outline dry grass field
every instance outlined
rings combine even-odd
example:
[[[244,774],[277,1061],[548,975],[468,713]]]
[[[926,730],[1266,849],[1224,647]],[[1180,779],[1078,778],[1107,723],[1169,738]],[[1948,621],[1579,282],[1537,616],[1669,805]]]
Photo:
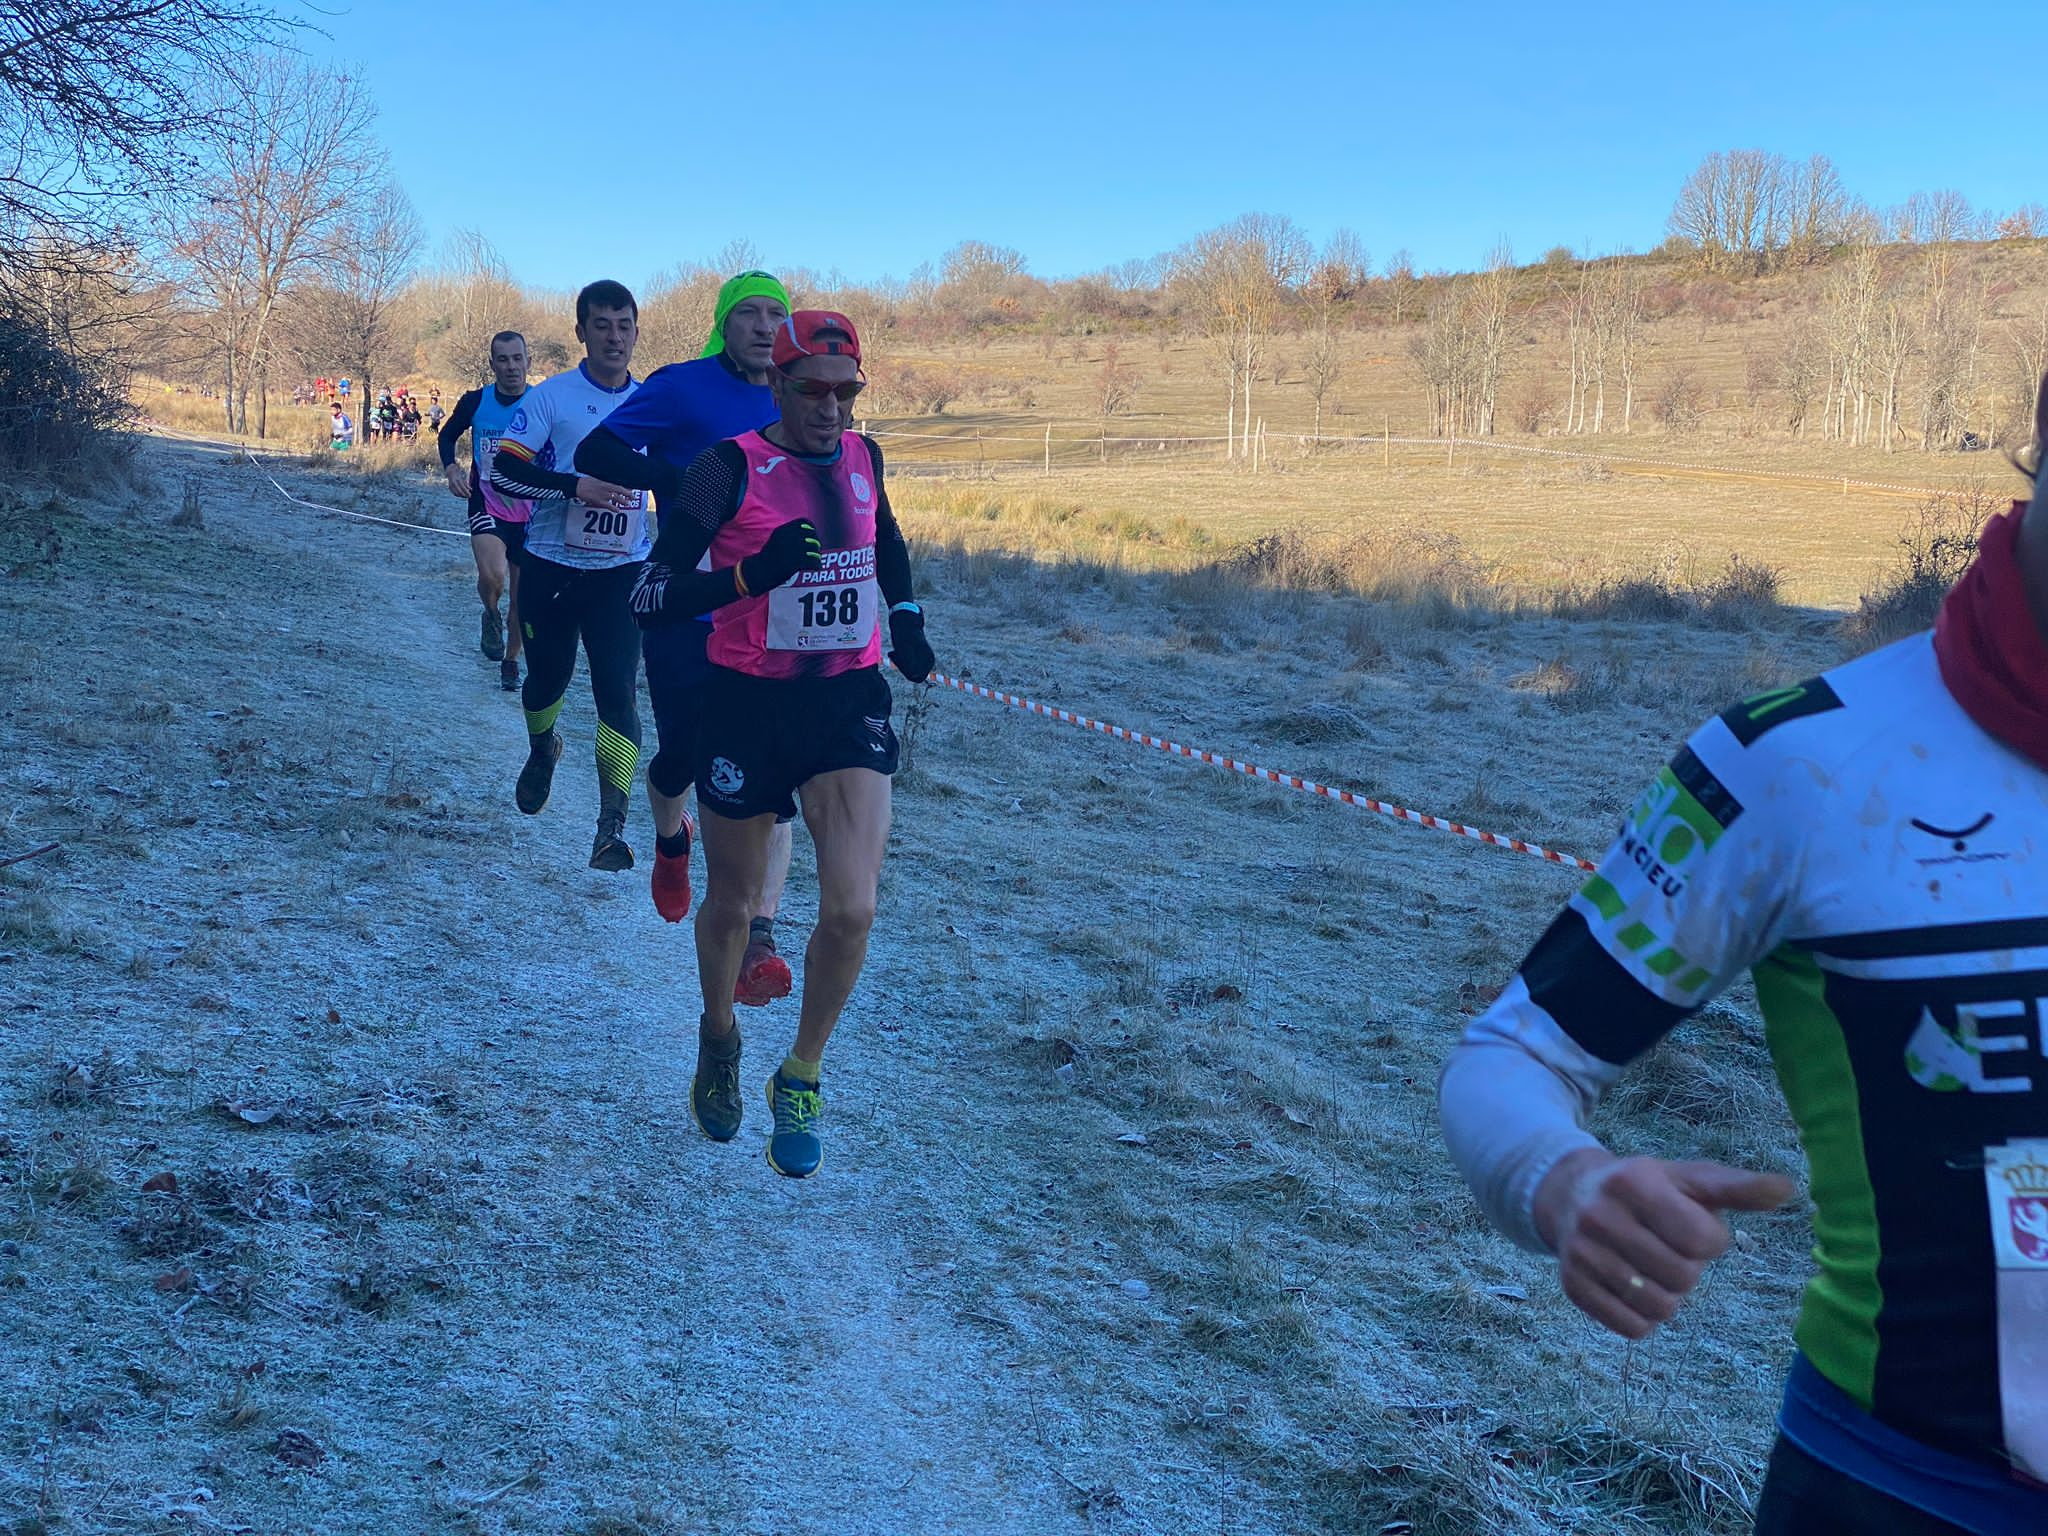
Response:
[[[942,693],[897,701],[910,748],[874,954],[829,1067],[827,1170],[809,1186],[775,1181],[746,1138],[718,1150],[688,1123],[688,939],[652,914],[642,880],[587,871],[588,702],[572,693],[562,785],[540,819],[510,809],[522,728],[475,646],[464,544],[289,510],[247,467],[193,446],[155,446],[134,488],[9,496],[0,523],[6,602],[0,847],[65,846],[0,873],[0,1310],[0,1517],[15,1531],[767,1533],[1709,1533],[1745,1528],[1809,1238],[1800,1210],[1754,1219],[1679,1324],[1631,1349],[1576,1317],[1547,1270],[1486,1231],[1438,1147],[1431,1103],[1437,1062],[1571,888],[1566,872]],[[948,512],[918,514],[918,560],[943,665],[967,677],[1590,855],[1681,731],[1729,698],[1825,666],[1845,644],[1827,617],[1674,586],[1662,619],[1528,607],[1452,558],[1375,599],[1294,589],[1289,569],[1014,555]],[[1604,1114],[1618,1142],[1797,1169],[1748,998],[1736,996],[1678,1034]],[[336,474],[286,464],[280,476],[310,499],[452,527],[455,504],[417,471]],[[765,1071],[790,1017],[749,1019],[750,1061]],[[788,912],[798,931],[815,904],[801,847]],[[172,526],[188,485],[202,526]]]

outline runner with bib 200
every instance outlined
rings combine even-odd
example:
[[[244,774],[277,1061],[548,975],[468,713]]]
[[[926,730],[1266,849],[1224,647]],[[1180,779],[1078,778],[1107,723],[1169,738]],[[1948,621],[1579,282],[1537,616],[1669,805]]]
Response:
[[[571,465],[581,438],[637,387],[629,367],[637,335],[637,305],[628,289],[608,279],[585,286],[576,299],[576,333],[587,354],[576,370],[542,381],[516,407],[496,448],[490,479],[503,494],[533,499],[522,562],[521,613],[529,667],[522,698],[529,735],[529,758],[519,774],[514,797],[522,813],[536,814],[545,806],[563,744],[556,725],[574,672],[579,636],[585,651],[598,718],[596,747],[601,803],[590,867],[615,872],[633,867],[623,829],[641,741],[636,702],[640,646],[627,600],[650,545],[644,492],[557,467]]]
[[[672,502],[680,474],[703,451],[717,442],[766,425],[777,413],[768,382],[776,330],[789,313],[784,286],[769,273],[748,270],[721,286],[708,341],[700,359],[660,368],[577,447],[576,464],[580,471],[655,492],[657,516]],[[680,922],[690,907],[689,853],[693,830],[684,809],[694,770],[695,736],[709,665],[706,655],[712,621],[707,613],[697,622],[649,627],[642,636],[648,688],[656,719],[659,749],[646,768],[647,793],[656,824],[656,858],[650,887],[654,903],[666,921]],[[775,948],[773,926],[790,862],[790,828],[784,821],[774,834],[762,897],[750,920],[748,944],[736,989],[736,1001],[756,1007],[790,994],[791,970]]]
[[[899,762],[890,691],[880,672],[882,618],[886,612],[896,666],[914,682],[929,676],[934,660],[912,592],[909,555],[885,493],[881,452],[871,439],[846,431],[853,399],[863,386],[858,335],[846,316],[799,310],[775,332],[770,383],[780,415],[768,427],[716,445],[692,462],[663,511],[660,541],[634,592],[634,611],[645,627],[689,622],[714,612],[696,774],[708,884],[695,929],[704,1006],[691,1108],[705,1134],[724,1142],[740,1129],[739,1040],[732,1000],[755,898],[766,874],[777,815],[801,807],[818,852],[819,919],[806,951],[800,1020],[794,1047],[769,1080],[771,1167],[790,1177],[808,1177],[822,1161],[820,1059],[865,959],[890,821],[890,777]]]
[[[1817,1273],[1807,1288],[1756,1529],[1768,1536],[2011,1536],[2048,1531],[2048,901],[2048,510],[2038,498],[1987,524],[1977,562],[1945,602],[1934,630],[1737,706],[1699,730],[1635,805],[1614,848],[1451,1056],[1440,1083],[1441,1120],[1454,1157],[1491,1218],[1525,1246],[1558,1254],[1565,1294],[1592,1319],[1633,1340],[1668,1320],[1730,1240],[1720,1211],[1774,1208],[1794,1194],[1789,1179],[1710,1163],[1615,1157],[1582,1128],[1588,1112],[1628,1065],[1747,970],[1753,972],[1768,1046],[1809,1162]]]
[[[490,338],[491,387],[467,390],[437,434],[438,452],[451,493],[466,500],[482,610],[481,646],[484,656],[500,663],[501,684],[507,692],[519,688],[518,551],[523,544],[531,505],[526,499],[506,497],[489,482],[495,447],[527,389],[527,342],[517,331],[503,331]],[[465,430],[471,434],[471,464],[465,468],[456,467],[456,446]],[[509,592],[505,615],[501,620],[497,600]]]

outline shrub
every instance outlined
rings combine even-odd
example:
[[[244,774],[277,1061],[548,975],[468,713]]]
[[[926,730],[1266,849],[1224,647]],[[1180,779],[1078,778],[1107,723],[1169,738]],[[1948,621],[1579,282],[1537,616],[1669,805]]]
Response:
[[[965,382],[957,370],[936,364],[877,365],[871,372],[867,408],[880,415],[908,416],[941,414],[965,392]]]
[[[103,433],[127,423],[132,413],[109,362],[73,354],[42,329],[17,314],[0,313],[0,463],[39,472],[75,465],[104,446]]]
[[[1875,591],[1865,594],[1844,625],[1848,638],[1860,649],[1872,649],[1931,626],[1946,595],[1972,563],[1983,524],[2001,507],[2001,500],[1980,481],[1960,490],[1932,492],[1918,507],[1896,538],[1898,557]]]
[[[1683,434],[1695,431],[1702,423],[1706,410],[1705,393],[1697,378],[1689,368],[1681,366],[1672,370],[1664,379],[1656,394],[1653,409],[1658,420],[1670,431]]]

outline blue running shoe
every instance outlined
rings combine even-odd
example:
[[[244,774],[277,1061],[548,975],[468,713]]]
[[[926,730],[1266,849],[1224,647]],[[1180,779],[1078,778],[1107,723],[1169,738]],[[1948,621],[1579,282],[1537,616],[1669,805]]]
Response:
[[[767,1083],[767,1094],[774,1125],[766,1149],[767,1159],[774,1170],[785,1177],[804,1178],[816,1173],[822,1159],[822,1145],[817,1128],[823,1106],[820,1089],[788,1076],[779,1068]]]

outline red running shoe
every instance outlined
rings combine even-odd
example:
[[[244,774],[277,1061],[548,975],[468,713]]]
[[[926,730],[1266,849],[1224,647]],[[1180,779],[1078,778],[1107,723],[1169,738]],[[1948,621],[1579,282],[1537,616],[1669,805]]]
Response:
[[[657,844],[651,887],[653,902],[663,919],[671,923],[679,923],[688,915],[692,898],[689,846],[694,843],[695,828],[686,814],[681,828],[687,844],[682,854],[672,857],[661,852]]]
[[[742,1005],[758,1007],[790,995],[793,983],[790,967],[770,942],[751,939],[744,954],[740,975],[734,992],[735,1002]]]

